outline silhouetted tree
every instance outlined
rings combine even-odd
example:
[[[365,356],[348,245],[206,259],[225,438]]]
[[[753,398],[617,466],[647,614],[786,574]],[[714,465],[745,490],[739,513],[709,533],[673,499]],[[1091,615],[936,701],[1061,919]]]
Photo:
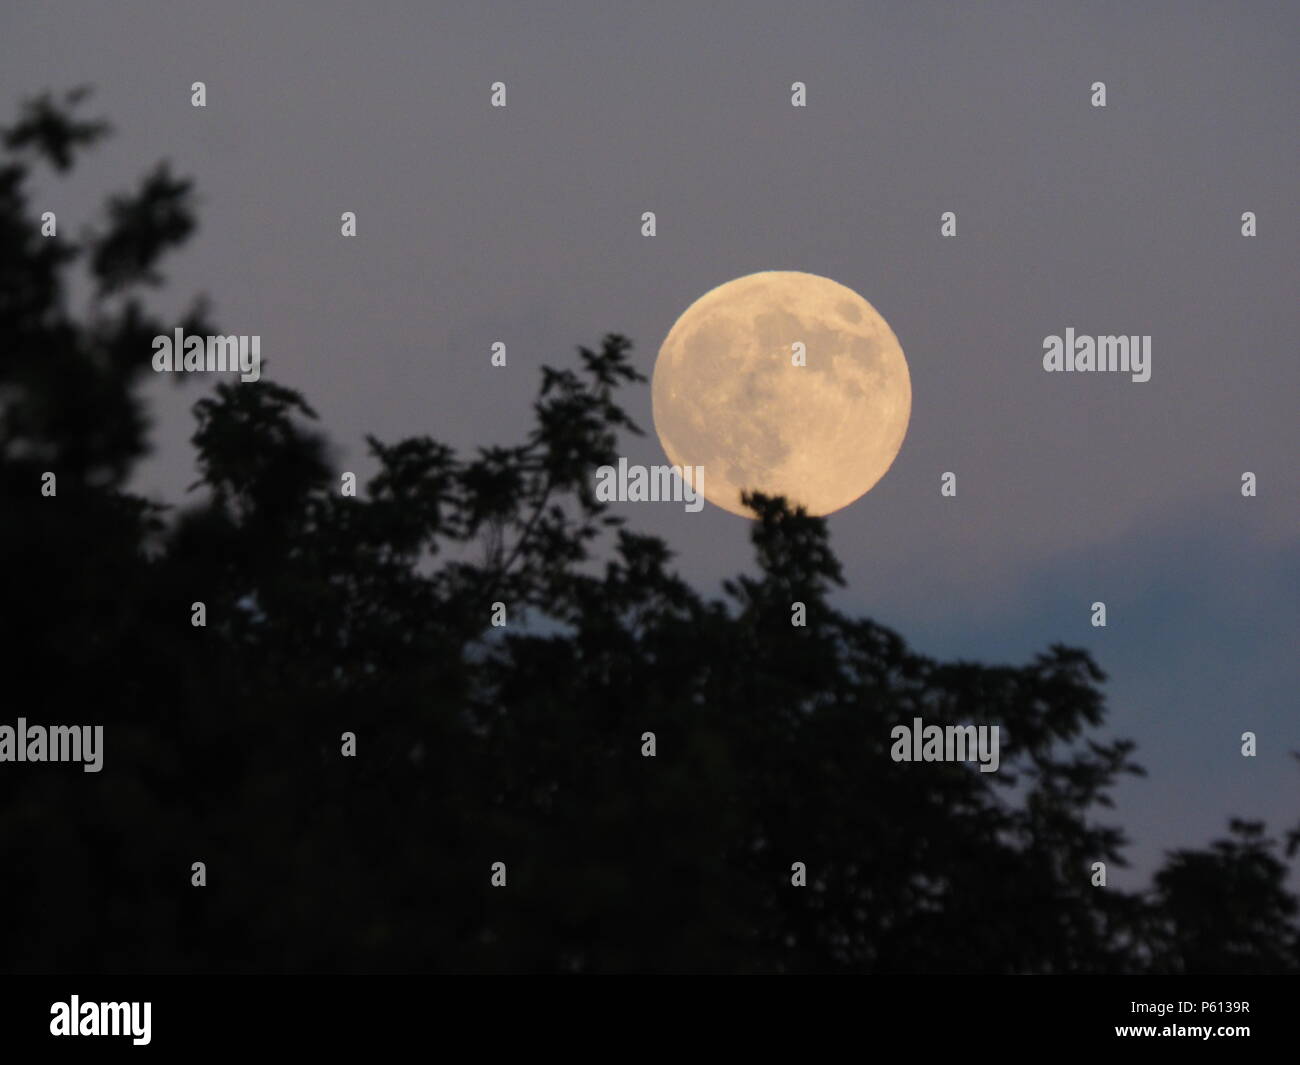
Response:
[[[1263,824],[1232,819],[1230,837],[1202,851],[1181,850],[1173,853],[1155,878],[1156,963],[1163,970],[1175,972],[1264,973],[1295,970],[1300,959],[1300,944],[1294,922],[1298,904],[1286,888],[1287,866],[1274,855],[1275,842],[1265,837]]]
[[[31,103],[3,138],[13,157],[0,168],[0,474],[10,705],[34,721],[105,723],[105,771],[7,764],[0,769],[0,896],[10,917],[0,959],[7,971],[324,970],[1075,972],[1295,970],[1295,903],[1260,828],[1237,826],[1232,841],[1172,856],[1148,896],[1091,887],[1091,863],[1124,864],[1122,831],[1094,820],[1119,774],[1139,772],[1127,740],[1098,741],[1104,676],[1085,652],[1055,645],[1020,668],[937,662],[911,651],[894,631],[835,610],[828,597],[842,579],[822,520],[752,494],[757,571],[726,583],[724,600],[704,599],[674,574],[663,542],[628,530],[593,496],[594,467],[617,461],[619,433],[639,431],[615,400],[620,387],[643,380],[628,361],[629,341],[611,334],[574,369],[546,368],[525,441],[463,457],[429,437],[368,444],[378,469],[358,498],[344,498],[313,410],[296,391],[271,382],[221,385],[195,404],[200,500],[177,514],[123,491],[148,430],[136,393],[155,335],[171,332],[141,302],[164,254],[194,232],[191,184],[159,166],[135,193],[109,201],[106,225],[75,240],[40,237],[23,189],[40,159],[62,170],[107,127],[71,117],[83,94]],[[1002,771],[892,762],[890,729],[920,716],[932,724],[995,723],[1003,728]],[[70,310],[70,271],[85,262],[94,301],[81,316]],[[182,323],[188,333],[213,333],[199,301]],[[493,861],[508,863],[508,889],[487,886]],[[190,862],[207,863],[209,887],[189,887]],[[358,758],[339,757],[342,732],[357,734]],[[58,474],[57,497],[40,496],[42,472]],[[189,625],[193,601],[207,604],[207,628]],[[807,863],[808,887],[790,886],[794,861]],[[490,626],[493,603],[507,604],[509,627]],[[658,757],[641,757],[644,731],[656,733]],[[806,604],[807,627],[790,626],[793,601]]]

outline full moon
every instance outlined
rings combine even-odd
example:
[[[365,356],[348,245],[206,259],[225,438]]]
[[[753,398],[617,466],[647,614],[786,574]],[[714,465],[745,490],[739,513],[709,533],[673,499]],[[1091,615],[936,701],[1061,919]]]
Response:
[[[885,320],[865,298],[833,280],[800,271],[764,271],[729,281],[701,296],[677,320],[660,348],[653,374],[652,397],[655,428],[672,465],[704,467],[704,498],[734,514],[754,517],[741,502],[741,489],[781,495],[815,515],[826,515],[849,505],[872,488],[890,468],[905,437],[911,410],[911,378],[901,345]]]

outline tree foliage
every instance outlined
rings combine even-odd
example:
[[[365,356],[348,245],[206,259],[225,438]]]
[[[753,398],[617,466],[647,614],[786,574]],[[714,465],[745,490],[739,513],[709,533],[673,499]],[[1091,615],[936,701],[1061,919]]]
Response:
[[[1229,840],[1172,855],[1148,893],[1091,886],[1092,863],[1124,864],[1125,836],[1103,818],[1115,780],[1138,769],[1129,741],[1101,739],[1104,675],[1086,652],[1055,645],[1020,667],[929,660],[887,627],[837,611],[829,597],[843,579],[822,520],[753,494],[755,567],[709,600],[681,581],[663,542],[625,528],[592,493],[594,467],[617,461],[620,433],[639,432],[618,402],[619,390],[639,382],[626,338],[609,334],[573,368],[546,368],[525,440],[463,456],[429,437],[367,443],[378,470],[355,499],[344,497],[315,413],[298,391],[270,382],[222,384],[195,404],[199,501],[176,511],[134,496],[123,488],[148,439],[138,392],[153,336],[172,332],[144,304],[165,255],[195,231],[192,185],[161,165],[78,240],[41,236],[25,190],[34,166],[66,170],[108,127],[74,117],[85,93],[33,102],[3,134],[10,155],[0,168],[0,477],[11,717],[106,725],[105,771],[9,764],[0,769],[1,895],[11,916],[0,959],[8,971],[796,971],[959,972],[1295,971],[1300,952],[1285,867],[1260,826],[1235,823]],[[891,761],[890,729],[918,717],[935,724],[999,724],[1002,771]],[[89,273],[90,308],[72,309],[76,264]],[[182,323],[188,333],[213,333],[199,300]],[[508,888],[488,887],[493,861],[507,862]],[[58,497],[40,497],[40,474],[57,472]],[[340,757],[342,732],[357,734],[358,758]],[[208,887],[189,886],[194,860],[207,863]],[[491,627],[492,603],[507,603],[509,627]],[[207,628],[190,626],[191,602],[206,603]],[[790,626],[791,602],[806,604],[807,627]],[[807,888],[790,885],[794,861],[808,867]],[[656,733],[657,757],[641,757],[643,732]]]

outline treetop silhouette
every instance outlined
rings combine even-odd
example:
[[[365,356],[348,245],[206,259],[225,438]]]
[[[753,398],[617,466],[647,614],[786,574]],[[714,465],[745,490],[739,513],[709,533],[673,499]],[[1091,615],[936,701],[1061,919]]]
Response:
[[[1286,868],[1262,825],[1233,821],[1228,839],[1171,855],[1146,893],[1092,885],[1093,864],[1124,865],[1125,833],[1103,818],[1120,775],[1139,773],[1131,741],[1102,738],[1105,676],[1086,651],[1054,644],[1020,667],[937,661],[912,651],[896,632],[831,605],[843,577],[822,519],[753,493],[755,566],[706,599],[675,574],[664,542],[629,529],[592,491],[593,469],[617,461],[621,432],[641,432],[618,403],[620,390],[641,383],[626,337],[610,333],[573,368],[545,368],[525,439],[463,456],[429,436],[366,443],[378,469],[355,497],[346,496],[314,411],[299,392],[276,382],[222,383],[195,403],[196,498],[166,508],[125,490],[132,468],[147,452],[148,424],[138,396],[153,335],[171,332],[145,305],[166,254],[196,232],[192,184],[160,165],[80,237],[42,236],[26,191],[34,167],[66,171],[108,128],[76,117],[86,93],[32,101],[3,135],[9,157],[0,167],[0,445],[10,705],[33,719],[104,723],[105,771],[91,776],[33,764],[0,766],[0,846],[10,862],[0,893],[16,921],[0,952],[6,971],[444,971],[1279,972],[1300,968],[1300,942]],[[903,764],[890,758],[890,728],[916,720],[1001,727],[1001,769],[988,775],[962,763]],[[93,296],[89,311],[70,306],[75,267],[84,263]],[[181,324],[190,333],[214,332],[198,299]],[[208,887],[189,886],[194,860],[207,864]],[[489,866],[507,865],[507,887],[490,886]],[[41,495],[43,472],[57,474],[57,496]],[[492,627],[493,604],[504,603],[510,623]],[[806,626],[791,626],[793,602],[805,604]],[[355,735],[356,757],[341,755],[343,733]],[[191,625],[193,603],[205,604],[206,626]]]

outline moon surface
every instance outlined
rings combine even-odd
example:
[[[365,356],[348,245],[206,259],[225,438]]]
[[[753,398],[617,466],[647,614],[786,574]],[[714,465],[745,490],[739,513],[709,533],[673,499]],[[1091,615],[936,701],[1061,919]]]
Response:
[[[911,412],[911,378],[901,346],[887,322],[864,297],[832,280],[805,272],[764,271],[726,282],[697,299],[677,320],[661,346],[654,369],[652,391],[654,425],[671,464],[704,467],[704,498],[734,514],[754,518],[739,498],[742,489],[783,496],[815,515],[826,515],[849,505],[872,488],[891,467],[905,436]],[[806,365],[796,365],[796,343],[804,346]]]

